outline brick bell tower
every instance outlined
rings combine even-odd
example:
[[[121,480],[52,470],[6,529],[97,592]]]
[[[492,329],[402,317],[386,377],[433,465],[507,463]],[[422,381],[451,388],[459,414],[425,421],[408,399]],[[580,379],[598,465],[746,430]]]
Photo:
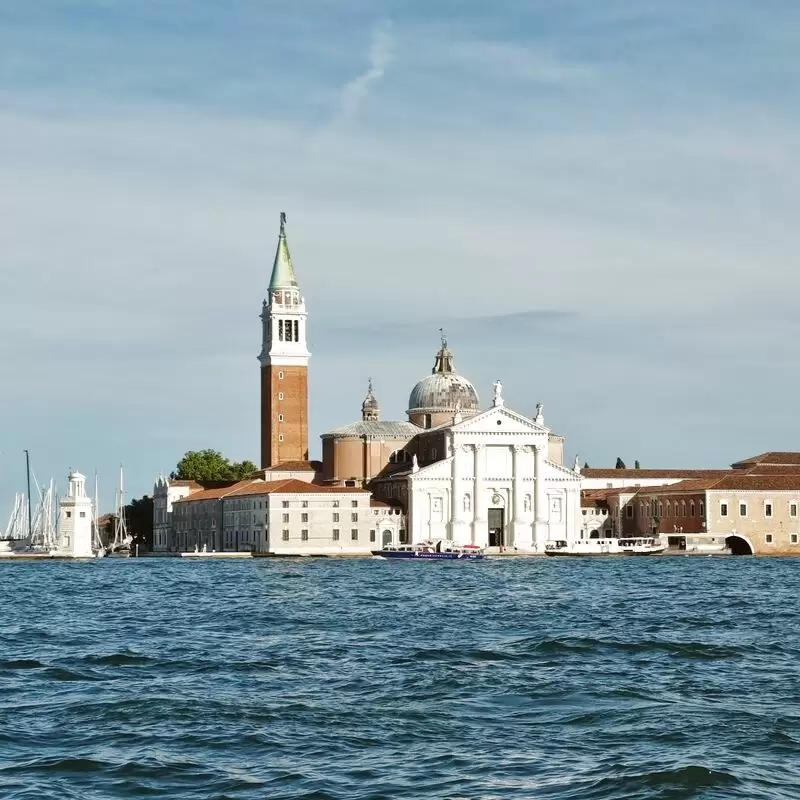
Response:
[[[304,461],[308,459],[308,362],[310,354],[307,348],[307,314],[304,300],[300,294],[286,238],[286,214],[281,212],[279,238],[268,291],[260,317],[262,321],[262,348],[259,357],[261,368],[261,467],[265,468],[289,461]]]

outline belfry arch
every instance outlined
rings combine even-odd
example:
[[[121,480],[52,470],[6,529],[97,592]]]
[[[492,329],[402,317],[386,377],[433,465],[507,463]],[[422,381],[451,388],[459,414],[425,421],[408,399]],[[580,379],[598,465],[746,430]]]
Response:
[[[726,547],[732,555],[754,555],[754,550],[749,540],[742,536],[737,534],[733,534],[726,537],[725,542]]]

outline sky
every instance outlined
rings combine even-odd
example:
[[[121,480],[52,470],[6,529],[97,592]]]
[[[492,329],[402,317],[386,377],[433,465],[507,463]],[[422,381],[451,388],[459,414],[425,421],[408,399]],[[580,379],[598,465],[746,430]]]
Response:
[[[409,391],[432,368],[441,326],[446,330],[458,371],[473,381],[485,405],[500,377],[508,406],[529,415],[541,401],[547,425],[567,438],[566,451],[595,466],[613,465],[617,456],[650,467],[719,467],[769,449],[800,449],[794,402],[798,393],[800,165],[797,160],[800,5],[790,0],[503,0],[496,4],[467,0],[227,0],[0,0],[0,414],[0,513],[25,486],[24,448],[29,448],[37,481],[55,478],[63,488],[69,469],[100,475],[101,508],[111,509],[119,464],[124,464],[128,496],[141,496],[190,449],[215,448],[234,460],[258,458],[260,311],[274,255],[280,211],[286,211],[293,262],[309,309],[311,456],[320,456],[319,434],[357,419],[370,375],[385,419],[403,419]]]

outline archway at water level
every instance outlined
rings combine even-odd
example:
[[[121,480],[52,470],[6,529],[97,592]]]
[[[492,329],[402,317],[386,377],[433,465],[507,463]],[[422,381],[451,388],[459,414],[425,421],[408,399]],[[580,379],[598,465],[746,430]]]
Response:
[[[753,555],[754,553],[752,546],[747,540],[740,536],[734,535],[726,537],[725,543],[732,555]]]

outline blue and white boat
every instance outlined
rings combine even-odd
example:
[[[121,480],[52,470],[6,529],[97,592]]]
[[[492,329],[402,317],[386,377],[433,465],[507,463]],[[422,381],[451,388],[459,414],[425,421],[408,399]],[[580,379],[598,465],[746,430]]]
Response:
[[[426,542],[410,545],[387,546],[380,550],[372,550],[372,555],[379,558],[394,559],[441,560],[479,560],[484,558],[483,550],[479,546],[469,544],[461,545],[448,541],[440,540],[436,542]]]

